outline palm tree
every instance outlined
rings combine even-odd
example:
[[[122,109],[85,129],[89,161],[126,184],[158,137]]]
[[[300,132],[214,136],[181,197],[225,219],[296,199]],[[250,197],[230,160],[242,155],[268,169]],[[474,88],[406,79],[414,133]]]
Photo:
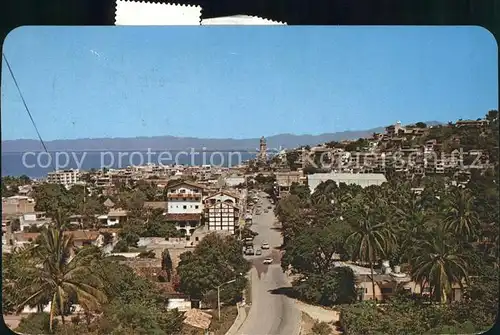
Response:
[[[445,214],[444,227],[458,236],[462,236],[467,239],[475,235],[479,224],[479,219],[474,209],[474,199],[471,193],[464,189],[456,188],[451,191],[447,197],[447,208]]]
[[[312,195],[312,199],[313,204],[331,204],[332,200],[334,200],[334,196],[335,192],[338,192],[338,186],[336,182],[332,180],[330,180],[320,183]]]
[[[455,243],[451,243],[450,236],[444,229],[438,229],[423,235],[414,248],[414,254],[410,261],[412,279],[416,282],[420,283],[422,289],[428,283],[431,289],[431,297],[436,301],[444,303],[451,294],[452,284],[457,283],[462,287],[464,280],[467,280],[468,272],[468,267],[467,258],[460,250],[459,245]]]
[[[346,248],[353,248],[352,261],[360,260],[369,263],[371,276],[373,294],[375,296],[374,263],[382,257],[386,256],[396,241],[395,235],[389,226],[383,211],[384,208],[381,202],[357,204],[354,209],[353,214],[349,215],[347,219],[351,224],[353,232],[346,240]]]
[[[44,229],[34,245],[25,251],[25,256],[31,260],[30,265],[25,270],[27,277],[33,280],[30,284],[19,288],[20,299],[16,309],[18,313],[27,305],[41,304],[46,297],[50,296],[51,305],[50,314],[50,330],[52,331],[54,317],[57,312],[60,316],[64,325],[65,308],[70,301],[70,297],[74,297],[77,303],[86,311],[96,311],[102,303],[106,301],[106,297],[101,290],[103,283],[93,272],[92,264],[98,255],[96,249],[92,247],[77,249],[73,248],[73,239],[71,235],[64,234],[64,230],[50,227]]]

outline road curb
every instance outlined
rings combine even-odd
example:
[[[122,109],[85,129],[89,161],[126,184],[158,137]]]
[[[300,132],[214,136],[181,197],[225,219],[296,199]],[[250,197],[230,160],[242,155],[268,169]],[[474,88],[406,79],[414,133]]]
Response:
[[[243,325],[247,318],[250,311],[246,312],[246,306],[252,307],[252,304],[243,306],[239,304],[237,306],[237,310],[238,314],[235,320],[229,329],[225,334],[226,335],[236,335],[238,331]],[[251,289],[251,280],[252,272],[254,269],[252,268],[249,273],[250,285],[250,291]],[[252,294],[251,291],[250,294]]]
[[[226,333],[225,335],[235,335],[237,332],[241,327],[246,319],[247,315],[246,310],[245,312],[245,307],[241,306],[238,306],[237,309],[238,313],[236,318],[232,325]]]

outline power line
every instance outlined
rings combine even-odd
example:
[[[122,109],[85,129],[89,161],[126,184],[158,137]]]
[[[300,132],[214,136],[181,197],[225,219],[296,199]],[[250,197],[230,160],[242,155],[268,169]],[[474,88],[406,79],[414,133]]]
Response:
[[[40,141],[45,151],[45,152],[49,153],[42,138],[34,120],[28,107],[16,79],[14,74],[8,61],[6,55],[2,51],[2,55],[6,63],[8,69],[20,96],[22,101],[25,108],[34,127]],[[53,165],[52,159],[51,161],[51,165]]]

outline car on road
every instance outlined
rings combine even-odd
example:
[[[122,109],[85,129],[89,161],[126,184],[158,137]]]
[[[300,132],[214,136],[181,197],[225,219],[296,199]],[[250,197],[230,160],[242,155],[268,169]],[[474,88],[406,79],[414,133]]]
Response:
[[[262,253],[261,249],[257,249],[255,253],[255,255],[262,255]]]
[[[255,253],[253,249],[254,248],[247,248],[245,251],[245,255],[254,255]]]
[[[266,242],[264,242],[263,244],[262,242],[261,249],[266,250],[266,249],[270,249],[270,247],[268,243]]]
[[[273,259],[271,258],[265,258],[263,262],[263,264],[271,264],[273,263]]]
[[[272,209],[272,206],[269,206],[266,208],[271,209]]]

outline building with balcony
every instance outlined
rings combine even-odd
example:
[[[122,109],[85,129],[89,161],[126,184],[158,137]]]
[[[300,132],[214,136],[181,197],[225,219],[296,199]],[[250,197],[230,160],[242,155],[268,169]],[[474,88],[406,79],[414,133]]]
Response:
[[[489,123],[489,121],[485,119],[480,119],[476,120],[458,120],[455,124],[456,127],[466,127],[477,128],[486,127]]]
[[[179,181],[181,182],[171,184],[167,186],[167,220],[174,223],[177,229],[189,236],[193,233],[195,228],[201,224],[203,209],[203,196],[205,189],[203,186],[187,181]]]
[[[58,170],[53,172],[49,172],[47,178],[47,183],[61,184],[67,187],[71,186],[80,182],[80,173],[78,169],[70,169],[68,170]]]

